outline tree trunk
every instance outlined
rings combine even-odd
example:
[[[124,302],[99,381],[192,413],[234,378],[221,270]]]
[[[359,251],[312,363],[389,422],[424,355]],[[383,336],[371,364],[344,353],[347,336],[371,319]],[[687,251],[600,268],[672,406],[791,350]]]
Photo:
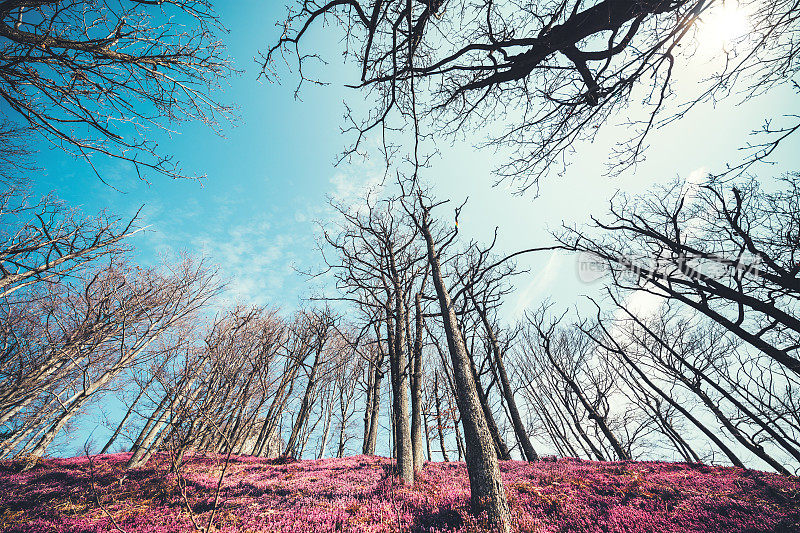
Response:
[[[347,392],[343,390],[346,385],[344,381],[339,388],[340,394],[341,392],[339,403],[341,417],[340,422],[339,440],[337,448],[337,458],[340,458],[344,456],[347,439],[347,423],[349,419],[348,413],[353,400],[354,388]]]
[[[619,355],[631,369],[635,372],[639,379],[691,422],[725,454],[734,466],[745,468],[745,466],[735,453],[712,431],[689,412],[648,378],[645,372],[640,369],[639,367],[616,342],[609,334],[604,325],[599,324],[608,338],[616,346],[612,347],[607,346],[591,335],[589,336],[599,344],[610,351]]]
[[[113,379],[134,356],[138,354],[141,350],[137,350],[129,356],[123,359],[119,366],[116,365],[107,371],[94,382],[90,384],[81,391],[77,393],[65,403],[64,411],[44,434],[40,440],[30,453],[32,458],[41,457],[58,434],[72,417],[79,412],[80,408],[87,402],[94,393]]]
[[[369,437],[368,439],[366,453],[373,456],[375,453],[379,423],[380,410],[381,390],[380,388],[383,372],[379,371],[377,375],[372,397],[372,413],[370,419]]]
[[[443,427],[444,422],[441,411],[441,402],[438,390],[438,371],[434,375],[434,393],[435,397],[436,419],[440,448],[444,462],[449,462],[448,452],[446,448]]]
[[[431,442],[430,429],[428,421],[428,416],[424,415],[423,417],[424,429],[426,448],[426,456],[428,462],[432,461],[431,446]]]
[[[300,366],[298,363],[287,360],[284,370],[284,375],[274,396],[267,413],[264,418],[264,422],[253,455],[259,456],[263,456],[264,448],[272,439],[286,401],[291,394],[295,383],[295,377]]]
[[[495,449],[499,459],[504,460],[510,460],[510,452],[505,442],[500,433],[488,402],[487,396],[484,391],[483,387],[474,364],[470,355],[470,365],[473,375],[478,399],[482,408],[487,425],[494,444]]]
[[[606,461],[606,457],[602,449],[602,442],[599,447],[592,440],[584,429],[580,419],[576,408],[568,405],[568,399],[566,390],[563,402],[569,415],[569,423],[571,420],[571,428],[574,435],[577,435],[578,442],[586,454],[588,459],[591,459],[593,454],[598,461]],[[591,452],[587,452],[587,445]],[[588,418],[592,420],[591,413]]]
[[[65,403],[64,413],[60,415],[52,427],[45,432],[41,439],[30,453],[33,458],[40,457],[44,453],[58,433],[94,393],[103,387],[113,379],[141,354],[160,333],[166,327],[162,327],[157,331],[147,331],[151,336],[147,337],[139,345],[135,345],[129,348],[120,359],[93,382],[77,393]]]
[[[316,374],[322,355],[323,349],[320,345],[315,352],[315,357],[310,371],[306,388],[300,407],[291,432],[290,437],[285,448],[284,455],[290,455],[295,453],[300,433],[310,412],[311,404],[311,398],[316,382]]]
[[[507,375],[501,352],[496,338],[485,311],[478,307],[477,302],[475,306],[480,316],[486,330],[494,356],[496,365],[500,379],[503,396],[507,405],[517,441],[522,449],[524,458],[528,461],[538,461],[538,455],[531,443],[521,417],[514,397],[514,393]]]
[[[542,346],[550,363],[557,372],[576,396],[582,406],[588,414],[589,419],[594,421],[597,425],[614,450],[617,456],[621,460],[631,460],[630,454],[622,447],[619,441],[608,426],[604,417],[600,415],[597,411],[586,398],[582,389],[572,376],[569,375],[555,359],[551,351],[551,340],[549,335],[537,326]],[[600,455],[597,450],[585,434],[584,437],[600,460]],[[576,416],[574,421],[579,430],[583,433]]]
[[[501,477],[498,459],[478,395],[468,355],[449,293],[444,282],[434,241],[429,226],[426,211],[420,228],[426,241],[428,260],[439,303],[446,336],[452,362],[457,394],[457,403],[465,433],[466,457],[471,493],[471,503],[475,513],[485,513],[491,526],[504,533],[510,532],[510,511]]]
[[[160,402],[151,413],[136,439],[130,448],[129,452],[135,453],[142,441],[148,433],[153,425],[161,414],[161,412],[169,398],[169,394],[165,394]]]
[[[761,445],[753,441],[741,431],[736,426],[722,411],[716,402],[703,391],[699,385],[695,386],[683,375],[678,378],[696,395],[700,398],[703,403],[715,416],[734,438],[745,448],[768,464],[778,472],[785,475],[791,475],[791,472],[765,451]]]
[[[660,410],[660,404],[657,400],[653,399],[655,406],[651,401],[648,394],[642,402],[640,399],[640,404],[643,403],[652,411],[652,418],[661,429],[661,430],[673,444],[675,448],[681,455],[686,462],[690,462],[701,463],[700,457],[684,438],[681,436],[672,423]]]
[[[155,373],[153,376],[141,390],[130,406],[125,415],[108,441],[100,452],[100,454],[106,454],[121,432],[134,409],[155,377]]]
[[[404,328],[405,307],[402,295],[395,294],[395,319],[387,322],[390,335],[389,344],[394,346],[390,353],[390,365],[392,373],[393,389],[393,407],[395,454],[399,476],[404,483],[413,484],[414,476],[413,453],[411,443],[411,436],[409,424],[408,385],[408,373],[407,362],[405,354],[406,348]]]
[[[457,419],[454,415],[451,415],[452,421],[453,419],[457,447],[458,461],[464,460],[465,454],[465,445],[463,437],[459,427],[461,424],[461,419],[460,415]],[[450,405],[450,409],[452,409],[452,405]]]
[[[151,428],[147,435],[142,439],[139,445],[126,464],[126,469],[134,468],[145,464],[156,450],[163,440],[168,427],[172,424],[171,419],[174,415],[176,404],[183,399],[183,392],[192,386],[196,378],[194,375],[185,387],[180,383],[178,389],[174,391],[174,395],[169,404],[164,410],[158,420]],[[194,399],[194,393],[191,398]]]
[[[340,458],[344,456],[345,448],[345,434],[346,426],[343,422],[340,427],[339,438],[337,449],[337,453],[336,458]]]
[[[368,380],[366,390],[366,397],[364,407],[364,415],[363,419],[364,423],[363,429],[362,448],[362,454],[368,454],[369,437],[372,415],[372,401],[373,385],[375,377],[374,369],[375,361],[371,358],[368,363],[367,376]]]
[[[321,437],[318,451],[317,455],[317,459],[322,459],[324,456],[325,450],[329,436],[331,424],[332,416],[332,408],[330,402],[329,402],[324,414],[325,420],[323,427],[323,433]]]
[[[413,453],[413,464],[414,472],[420,471],[423,465],[424,459],[422,441],[422,421],[421,390],[423,355],[422,344],[422,316],[421,293],[417,293],[415,299],[415,334],[414,345],[412,354],[413,360],[411,380],[411,437]]]
[[[707,383],[735,406],[737,410],[747,416],[768,434],[783,448],[796,459],[800,462],[800,451],[783,438],[770,423],[754,413],[730,393],[715,380],[710,377],[703,371],[692,364],[643,322],[626,308],[620,306],[625,312],[630,317],[654,339],[681,363],[689,369],[698,378]],[[760,453],[765,453],[758,445],[754,445],[756,450],[751,449],[749,444],[742,443],[766,462],[775,467],[766,457],[761,457]],[[731,432],[739,441],[738,429],[734,427]],[[712,402],[711,408],[716,410],[716,405]],[[673,369],[677,375],[679,369]],[[703,399],[704,403],[708,404],[707,400]]]
[[[383,377],[383,367],[385,355],[380,339],[380,335],[377,335],[378,351],[378,358],[372,367],[371,388],[369,397],[370,403],[367,407],[365,417],[369,417],[369,424],[365,436],[365,441],[363,449],[363,453],[369,455],[374,455],[377,440],[377,436],[380,412],[380,406],[381,384]],[[379,333],[379,329],[376,325],[376,333]]]

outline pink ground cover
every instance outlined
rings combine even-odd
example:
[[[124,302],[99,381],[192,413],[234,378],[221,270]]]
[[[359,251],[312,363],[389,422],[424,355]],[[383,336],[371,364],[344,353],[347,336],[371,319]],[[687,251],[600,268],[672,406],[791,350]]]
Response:
[[[800,478],[734,468],[654,462],[597,462],[565,459],[530,464],[516,461],[502,462],[503,475],[512,507],[516,532],[800,532]],[[391,475],[392,462],[385,458],[358,456],[346,458],[276,464],[263,458],[233,457],[226,475],[215,525],[220,532],[375,532],[398,531],[429,532],[471,532],[488,531],[468,511],[468,482],[464,463],[427,463],[413,488],[399,486]],[[13,533],[118,531],[94,499],[96,494],[124,532],[192,532],[193,528],[174,474],[170,474],[166,461],[153,460],[147,467],[125,472],[123,465],[129,454],[98,456],[94,459],[95,493],[91,489],[89,462],[84,458],[46,460],[27,472],[21,472],[21,463],[0,461],[0,531]],[[203,526],[210,510],[223,457],[195,456],[184,467],[190,506]]]

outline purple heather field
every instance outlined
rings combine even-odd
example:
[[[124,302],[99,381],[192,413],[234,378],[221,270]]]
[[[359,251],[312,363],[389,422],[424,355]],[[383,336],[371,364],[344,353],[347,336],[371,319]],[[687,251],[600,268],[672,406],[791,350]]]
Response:
[[[512,461],[502,463],[503,477],[513,509],[515,529],[520,532],[800,532],[800,478],[728,467],[652,462],[596,462],[562,458],[531,463]],[[468,513],[468,482],[464,463],[426,463],[413,488],[399,486],[391,475],[392,461],[381,457],[359,456],[346,458],[288,462],[249,457],[233,457],[228,467],[214,524],[218,532],[347,532],[478,532],[487,530]],[[97,456],[91,470],[86,457],[46,460],[24,473],[21,462],[0,461],[0,530],[7,533],[82,532],[117,531],[106,510],[124,532],[194,532],[177,480],[164,460],[155,459],[143,468],[125,472],[123,466],[128,454]],[[195,456],[188,460],[183,473],[187,482],[187,498],[200,525],[210,512],[224,456]],[[98,495],[104,508],[98,506],[94,495]],[[92,469],[96,490],[92,490]]]

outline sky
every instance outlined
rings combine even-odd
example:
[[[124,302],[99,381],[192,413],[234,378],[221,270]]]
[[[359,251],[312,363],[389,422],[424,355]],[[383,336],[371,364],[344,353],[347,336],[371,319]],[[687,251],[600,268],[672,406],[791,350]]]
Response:
[[[223,126],[220,137],[200,123],[176,124],[180,133],[170,137],[154,131],[162,151],[175,155],[187,171],[208,175],[202,182],[170,179],[151,174],[149,184],[137,179],[134,172],[124,164],[106,160],[94,160],[103,175],[118,191],[100,182],[85,162],[41,143],[38,161],[43,169],[33,183],[37,194],[52,193],[89,215],[104,210],[128,218],[143,205],[141,222],[149,228],[134,240],[138,260],[148,265],[182,250],[216,263],[229,283],[228,301],[277,306],[288,312],[298,307],[316,288],[299,271],[312,270],[320,264],[314,243],[320,229],[314,220],[330,221],[326,198],[354,199],[365,185],[377,181],[382,171],[379,155],[335,167],[336,158],[352,139],[340,133],[345,101],[359,106],[359,93],[343,86],[348,71],[335,52],[340,45],[334,33],[311,33],[309,45],[332,52],[333,61],[320,72],[330,86],[306,86],[297,100],[294,96],[296,77],[285,71],[281,85],[257,79],[260,68],[254,58],[279,36],[274,23],[286,16],[282,2],[217,2],[217,10],[230,32],[224,39],[239,74],[228,81],[219,98],[236,106],[239,119]],[[619,177],[604,177],[604,166],[620,127],[605,127],[595,142],[580,144],[565,176],[545,179],[537,195],[518,196],[502,184],[496,187],[491,171],[502,163],[503,154],[474,148],[491,130],[481,131],[439,146],[441,154],[426,173],[438,198],[470,199],[458,222],[464,236],[486,241],[497,226],[500,230],[499,253],[550,244],[548,231],[566,223],[586,224],[590,214],[602,215],[615,192],[639,193],[671,179],[695,180],[739,158],[749,132],[759,127],[765,118],[778,116],[796,107],[797,96],[782,88],[740,105],[736,95],[715,105],[700,105],[683,119],[652,134],[646,161]],[[594,294],[603,285],[580,282],[575,257],[545,253],[520,259],[520,266],[530,271],[519,278],[503,312],[510,321],[549,298],[561,309],[574,305],[585,294]],[[791,139],[773,156],[780,164],[757,168],[759,175],[770,176],[800,166],[797,139]],[[698,62],[679,70],[678,88],[693,89],[706,66]],[[705,35],[710,47],[718,45],[718,27]],[[105,429],[89,420],[87,428],[98,427],[96,439],[102,443]],[[618,123],[637,116],[634,102],[628,116],[615,117]]]

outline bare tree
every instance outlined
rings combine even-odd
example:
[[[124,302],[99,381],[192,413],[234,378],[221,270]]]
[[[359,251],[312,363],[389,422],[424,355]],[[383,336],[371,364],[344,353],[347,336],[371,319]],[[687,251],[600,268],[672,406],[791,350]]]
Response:
[[[523,458],[529,461],[538,461],[538,455],[532,445],[517,405],[512,384],[506,369],[503,359],[506,351],[501,349],[497,336],[495,327],[490,323],[486,309],[483,304],[479,303],[473,293],[472,297],[474,308],[479,315],[484,328],[488,343],[488,347],[493,357],[502,388],[502,395],[508,407],[509,413],[517,440],[522,450]]]
[[[306,385],[283,455],[299,456],[298,449],[298,440],[301,431],[308,420],[312,407],[320,372],[323,368],[327,354],[326,345],[331,335],[334,324],[334,318],[327,310],[319,313],[311,313],[300,318],[302,330],[294,334],[303,336],[300,352],[291,355],[298,358],[306,375]],[[307,356],[312,356],[313,360],[310,365],[306,364]]]
[[[445,418],[442,412],[441,399],[439,393],[439,374],[437,371],[434,375],[434,384],[433,388],[435,407],[436,426],[439,443],[443,461],[449,462],[448,451],[445,442]]]
[[[362,449],[362,453],[371,455],[375,453],[379,420],[381,393],[381,385],[384,374],[385,351],[380,336],[379,325],[375,324],[376,337],[367,343],[368,351],[366,358],[368,362],[368,386],[365,403],[364,434]]]
[[[510,511],[500,473],[498,460],[482,405],[478,395],[471,359],[467,351],[463,334],[460,328],[451,297],[441,267],[441,251],[455,238],[456,232],[450,232],[439,238],[434,237],[433,221],[430,210],[436,205],[428,201],[418,189],[415,198],[407,200],[412,204],[403,204],[425,241],[427,250],[427,259],[437,296],[451,360],[456,392],[456,399],[465,435],[467,469],[470,481],[471,505],[476,513],[485,513],[491,525],[501,531],[510,531]]]
[[[32,157],[33,153],[30,147],[30,130],[15,124],[3,117],[0,121],[0,139],[4,142],[0,143],[0,186],[19,187],[26,183],[36,168]]]
[[[615,384],[608,374],[597,372],[597,367],[592,371],[591,357],[592,353],[591,346],[582,335],[556,330],[559,320],[546,324],[545,314],[548,307],[544,306],[538,313],[528,316],[528,322],[535,332],[536,338],[527,337],[528,349],[541,351],[549,364],[545,371],[555,371],[564,385],[557,387],[564,391],[563,403],[574,423],[579,435],[599,460],[604,460],[609,456],[600,450],[606,442],[619,460],[631,460],[630,444],[624,445],[612,428],[610,413],[611,395]],[[583,413],[602,435],[603,439],[593,441],[586,432],[581,421],[584,415],[578,412]],[[574,404],[570,399],[578,400]]]
[[[618,358],[640,383],[646,386],[652,395],[665,401],[685,418],[720,450],[733,465],[744,468],[744,464],[738,454],[722,439],[718,433],[703,420],[692,412],[675,392],[670,382],[664,383],[651,377],[646,366],[640,360],[636,345],[627,340],[616,335],[611,330],[611,323],[603,319],[600,306],[595,303],[597,314],[597,318],[593,324],[580,324],[579,329],[596,343],[600,349],[604,350]]]
[[[353,430],[353,418],[356,412],[356,395],[363,390],[368,397],[370,393],[369,383],[363,384],[363,378],[367,361],[353,353],[354,338],[345,338],[355,336],[350,332],[340,330],[334,338],[331,348],[331,360],[329,373],[333,393],[329,400],[331,404],[329,408],[333,413],[334,403],[336,408],[334,417],[338,431],[335,457],[344,457],[347,450],[348,442],[356,436]],[[365,401],[366,408],[370,408],[370,401]]]
[[[793,462],[797,465],[800,457],[797,438],[800,433],[791,395],[797,388],[798,382],[791,373],[782,372],[779,365],[765,356],[760,357],[743,353],[741,341],[730,337],[725,329],[702,317],[684,317],[675,310],[665,306],[657,316],[637,316],[624,303],[611,296],[620,315],[616,322],[617,328],[637,351],[653,377],[660,376],[662,381],[673,382],[676,388],[692,393],[698,405],[716,419],[725,435],[778,472],[790,473],[787,466]]]
[[[33,458],[41,456],[64,427],[98,392],[104,390],[119,375],[147,358],[154,341],[164,333],[192,315],[213,297],[218,289],[212,274],[202,265],[187,261],[164,271],[135,269],[116,264],[96,273],[82,284],[71,287],[61,284],[58,292],[53,291],[47,305],[56,307],[44,319],[53,321],[39,341],[39,351],[49,358],[44,367],[26,368],[28,353],[19,352],[20,371],[29,372],[23,386],[14,385],[8,392],[3,412],[4,423],[11,424],[27,411],[35,409],[33,417],[23,417],[24,422],[14,428],[12,440],[6,442],[8,451],[27,450]],[[48,404],[54,399],[59,407],[45,410],[37,409],[43,397]]]
[[[21,124],[72,154],[83,158],[94,168],[91,157],[98,152],[130,163],[138,172],[151,171],[172,177],[187,176],[169,155],[160,153],[149,129],[168,130],[168,122],[194,118],[212,125],[230,110],[215,100],[209,91],[231,70],[217,35],[223,28],[206,0],[148,2],[132,0],[3,0],[0,7],[0,95]]]
[[[374,193],[367,193],[364,208],[353,209],[349,206],[333,204],[339,215],[340,225],[336,234],[324,230],[321,249],[327,269],[333,274],[339,294],[325,299],[355,304],[364,318],[364,331],[375,330],[378,353],[366,354],[373,359],[373,392],[370,397],[373,406],[366,446],[372,449],[377,429],[380,379],[384,354],[388,357],[392,395],[392,416],[395,432],[393,439],[398,472],[404,483],[413,484],[415,470],[421,467],[421,454],[414,451],[415,446],[421,450],[421,417],[415,424],[410,415],[420,414],[421,387],[417,386],[415,369],[422,366],[422,315],[417,313],[416,296],[421,290],[425,267],[414,230],[393,198],[377,198]],[[414,338],[411,333],[412,313],[416,313]],[[412,396],[409,406],[409,388]]]
[[[592,220],[603,233],[596,237],[578,228],[566,228],[557,238],[566,249],[590,253],[592,258],[606,266],[613,285],[622,290],[640,290],[683,305],[706,316],[796,374],[800,375],[800,312],[797,305],[800,300],[800,246],[800,209],[797,173],[792,173],[781,179],[777,190],[767,192],[753,178],[733,187],[714,179],[694,189],[675,184],[638,199],[622,198],[611,203],[609,221]]]
[[[318,50],[309,50],[305,37],[311,28],[329,21],[328,27],[344,36],[346,59],[356,66],[359,76],[349,84],[372,97],[370,110],[364,117],[349,117],[349,130],[355,134],[354,151],[372,129],[394,130],[412,123],[416,135],[422,131],[417,118],[429,119],[431,140],[486,123],[500,124],[501,131],[486,144],[513,146],[513,157],[499,169],[500,175],[518,179],[522,190],[536,183],[539,177],[562,168],[576,141],[594,138],[599,127],[634,98],[644,102],[644,118],[627,129],[632,133],[611,160],[614,168],[626,168],[640,159],[648,133],[660,124],[685,114],[687,109],[665,113],[667,99],[672,95],[674,74],[694,59],[703,43],[694,38],[698,20],[721,5],[723,0],[606,0],[594,2],[528,0],[516,3],[497,0],[466,1],[356,0],[297,0],[282,26],[281,37],[261,56],[264,75],[274,79],[279,56],[295,65],[301,82],[316,82],[309,63],[321,58]],[[794,1],[739,1],[740,8],[749,13],[750,33],[719,52],[723,67],[708,71],[707,83],[695,94],[687,94],[685,100],[692,103],[728,95],[735,84],[742,84],[747,98],[777,84],[791,82],[797,71],[798,6]],[[757,157],[765,157],[772,147],[798,128],[793,123],[784,127],[766,126],[767,141],[755,149]]]
[[[125,414],[116,427],[109,439],[99,453],[102,454],[107,453],[126,427],[129,421],[136,411],[140,401],[144,399],[145,395],[168,360],[164,358],[161,363],[143,372],[146,382],[142,383],[137,377],[135,371],[131,383],[131,388],[138,392],[131,402]]]
[[[42,401],[41,394],[51,388],[67,386],[94,350],[103,345],[121,325],[103,304],[95,309],[79,305],[81,292],[85,293],[84,302],[90,302],[96,289],[103,293],[101,278],[120,268],[126,270],[122,241],[137,231],[131,229],[135,219],[126,226],[105,215],[86,219],[49,196],[36,203],[30,202],[21,186],[11,184],[0,196],[1,245],[0,250],[0,311],[2,315],[5,357],[0,364],[3,378],[0,382],[0,425],[6,425],[25,411],[37,417],[43,410],[30,408]],[[16,448],[28,434],[7,426],[7,435],[16,435],[2,444],[7,451]],[[57,402],[57,397],[48,397],[47,403],[37,406],[52,408],[48,402]]]
[[[423,337],[424,333],[422,296],[427,278],[427,270],[419,289],[414,298],[415,326],[413,344],[409,342],[411,346],[409,366],[410,372],[411,414],[411,436],[413,455],[414,472],[421,471],[424,461],[424,450],[422,442],[424,421],[423,404],[423,360],[424,354]],[[410,338],[410,334],[406,328],[406,335]]]
[[[182,343],[167,371],[158,375],[161,393],[152,397],[152,407],[145,419],[131,450],[133,454],[127,466],[135,467],[145,463],[157,451],[176,451],[178,462],[187,450],[277,456],[281,451],[276,444],[279,418],[286,406],[292,389],[288,385],[294,381],[303,359],[293,355],[292,349],[300,346],[292,342],[288,327],[275,311],[267,308],[237,306],[220,314],[204,333],[194,332]]]
[[[46,197],[37,203],[31,202],[21,187],[10,186],[0,194],[0,240],[0,297],[5,297],[21,289],[43,281],[56,282],[69,272],[107,256],[118,255],[125,250],[120,242],[138,231],[133,229],[134,219],[123,226],[120,220],[102,214],[96,217],[82,217],[74,210],[68,209],[64,203],[52,197]]]

